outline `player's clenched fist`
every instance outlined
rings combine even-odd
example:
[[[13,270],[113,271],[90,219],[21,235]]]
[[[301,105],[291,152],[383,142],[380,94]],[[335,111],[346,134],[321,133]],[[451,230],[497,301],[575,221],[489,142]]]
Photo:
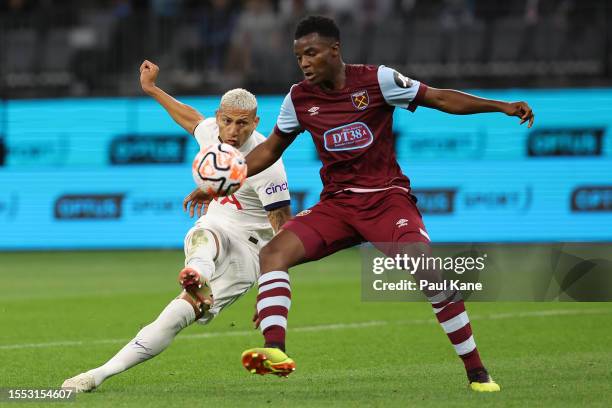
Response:
[[[155,87],[155,82],[157,78],[159,71],[159,67],[155,64],[148,60],[144,60],[140,67],[140,80],[143,91],[147,92],[147,93]]]

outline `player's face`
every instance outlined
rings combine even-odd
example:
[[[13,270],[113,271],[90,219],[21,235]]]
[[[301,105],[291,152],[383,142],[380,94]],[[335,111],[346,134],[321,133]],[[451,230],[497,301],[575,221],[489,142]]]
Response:
[[[236,148],[240,147],[246,142],[257,126],[260,118],[256,116],[256,110],[244,110],[231,107],[227,107],[222,105],[216,113],[216,121],[219,128],[219,137],[222,142],[229,144]]]
[[[294,41],[294,50],[298,63],[304,75],[306,80],[312,84],[321,84],[322,82],[334,80],[335,67],[340,61],[339,43],[333,39],[322,37],[317,33],[311,33]]]

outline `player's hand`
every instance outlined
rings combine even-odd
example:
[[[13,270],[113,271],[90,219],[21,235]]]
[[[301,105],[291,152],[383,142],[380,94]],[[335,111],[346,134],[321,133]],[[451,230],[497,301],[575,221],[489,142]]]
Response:
[[[147,93],[156,86],[155,84],[159,71],[159,67],[150,61],[144,60],[140,67],[140,80],[142,89]]]
[[[260,320],[258,313],[257,308],[255,305],[255,310],[252,320],[254,324],[254,329],[258,329],[260,327],[261,319]]]
[[[508,116],[515,116],[521,119],[520,125],[528,121],[528,128],[531,128],[534,122],[535,115],[529,105],[525,102],[517,102],[509,103],[505,112]]]
[[[184,211],[189,210],[189,215],[192,219],[195,213],[199,217],[206,213],[206,210],[212,198],[204,192],[198,188],[195,188],[190,194],[186,196],[183,202],[183,207]]]

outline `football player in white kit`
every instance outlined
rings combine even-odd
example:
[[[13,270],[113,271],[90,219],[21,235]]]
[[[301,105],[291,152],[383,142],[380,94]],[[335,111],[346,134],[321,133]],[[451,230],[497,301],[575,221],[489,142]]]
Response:
[[[251,288],[259,277],[259,251],[290,217],[290,201],[286,175],[282,162],[280,160],[265,171],[247,179],[241,188],[231,196],[218,198],[208,204],[197,189],[185,198],[184,209],[200,217],[189,231],[184,240],[185,266],[179,273],[179,282],[183,288],[181,294],[169,303],[156,320],[140,330],[135,337],[105,364],[64,381],[62,388],[73,388],[78,392],[92,391],[108,378],[157,355],[167,348],[178,333],[193,322],[207,323]],[[178,101],[155,85],[159,69],[154,63],[145,60],[140,67],[140,79],[143,90],[160,104],[179,125],[194,135],[200,146],[223,142],[232,145],[245,155],[266,138],[255,130],[260,119],[256,116],[257,101],[251,93],[243,89],[233,89],[223,95],[215,117],[206,119],[195,109]],[[202,215],[205,203],[207,211]]]

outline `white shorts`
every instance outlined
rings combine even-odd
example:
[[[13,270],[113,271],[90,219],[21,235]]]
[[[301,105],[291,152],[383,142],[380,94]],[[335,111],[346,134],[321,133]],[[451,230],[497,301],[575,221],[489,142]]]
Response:
[[[215,270],[209,283],[213,294],[213,305],[197,322],[201,324],[207,324],[226,307],[230,305],[248,291],[255,283],[259,275],[259,251],[265,243],[256,235],[230,228],[225,228],[219,223],[202,218],[187,233],[184,242],[184,250],[187,257],[188,246],[192,235],[195,231],[202,229],[212,231],[220,241],[221,250],[215,261]]]

